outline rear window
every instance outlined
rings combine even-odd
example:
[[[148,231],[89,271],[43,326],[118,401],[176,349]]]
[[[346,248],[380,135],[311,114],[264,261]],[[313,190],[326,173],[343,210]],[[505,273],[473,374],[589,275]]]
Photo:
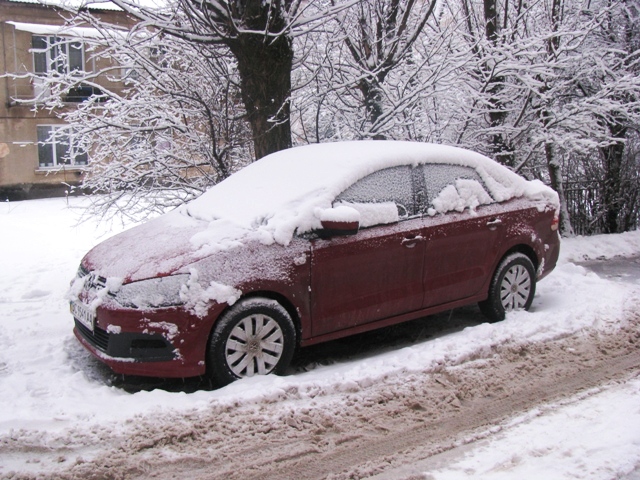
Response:
[[[467,208],[473,211],[480,205],[491,204],[493,200],[487,191],[482,180],[476,171],[472,168],[458,165],[442,164],[428,164],[422,166],[426,190],[426,205],[428,214],[445,213],[449,211],[456,211],[460,212]]]

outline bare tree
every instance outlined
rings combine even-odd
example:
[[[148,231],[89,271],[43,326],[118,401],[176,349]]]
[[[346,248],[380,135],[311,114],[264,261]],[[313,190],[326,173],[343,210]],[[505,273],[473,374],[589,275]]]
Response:
[[[129,211],[136,205],[161,211],[197,196],[247,163],[252,157],[251,133],[243,119],[244,115],[233,60],[225,51],[201,47],[173,38],[165,38],[147,29],[138,41],[122,41],[118,49],[111,47],[110,56],[124,68],[126,88],[122,91],[103,90],[63,116],[73,130],[75,138],[83,143],[90,154],[90,167],[83,183],[84,187],[102,195],[94,197],[94,210],[104,211],[110,208],[120,208],[124,200]]]
[[[464,87],[456,92],[460,117],[451,123],[458,131],[457,143],[485,152],[519,172],[548,181],[561,196],[561,227],[564,234],[571,234],[571,226],[563,190],[563,181],[567,178],[563,165],[579,166],[578,158],[597,158],[605,152],[620,154],[613,146],[622,144],[616,138],[616,132],[607,127],[607,123],[630,125],[638,125],[636,96],[638,75],[632,75],[622,61],[612,61],[619,57],[612,42],[602,41],[600,31],[619,32],[627,30],[611,25],[605,26],[609,11],[620,10],[622,2],[613,1],[608,5],[578,0],[558,0],[530,3],[486,0],[480,5],[461,0],[457,11],[455,2],[446,3],[453,16],[461,14],[466,20],[462,38],[469,48],[469,60],[459,72],[466,80],[456,85]],[[625,17],[618,13],[613,15],[620,25]],[[574,171],[571,178],[579,178],[580,172]]]
[[[291,74],[294,54],[292,37],[305,34],[310,26],[348,6],[354,0],[319,11],[313,6],[313,14],[306,16],[304,11],[311,7],[301,0],[274,0],[266,2],[261,0],[177,0],[164,9],[153,9],[141,7],[137,2],[129,0],[113,0],[113,2],[140,20],[143,24],[152,26],[163,34],[201,45],[225,45],[234,56],[238,71],[241,96],[253,135],[254,149],[257,158],[291,146],[290,104],[291,86]]]
[[[300,9],[300,1],[262,3],[258,1],[202,2],[179,0],[159,8],[139,8],[135,1],[115,0],[117,4],[139,20],[130,32],[100,21],[85,11],[74,11],[75,17],[69,26],[90,26],[97,32],[84,40],[88,64],[100,65],[93,71],[60,72],[51,68],[47,75],[29,73],[42,87],[40,96],[32,102],[36,108],[56,109],[67,123],[73,144],[83,146],[91,160],[83,186],[104,195],[95,199],[94,210],[107,211],[145,206],[161,210],[193,197],[252,159],[291,145],[289,111],[293,51],[292,40],[296,35],[304,36],[315,24],[323,22],[325,13],[338,11],[345,6]],[[85,92],[77,108],[63,108],[70,92]]]
[[[640,39],[640,2],[636,0],[621,0],[615,2],[609,1],[598,33],[607,53],[606,59],[608,69],[600,74],[597,82],[601,92],[606,89],[611,92],[605,97],[611,102],[608,108],[601,108],[598,114],[598,121],[607,131],[610,141],[599,148],[604,170],[603,200],[604,206],[604,224],[606,233],[617,233],[626,230],[629,226],[624,214],[626,208],[625,175],[625,152],[629,135],[633,129],[638,130],[640,113]]]
[[[204,46],[175,37],[166,37],[159,31],[139,23],[128,31],[103,22],[86,13],[82,13],[74,19],[75,25],[93,26],[93,34],[82,40],[87,65],[99,65],[96,69],[63,73],[51,68],[45,73],[26,73],[41,86],[39,96],[29,101],[34,107],[55,110],[67,124],[56,132],[66,129],[75,149],[67,155],[89,154],[90,160],[82,187],[103,195],[93,197],[92,213],[104,215],[120,211],[127,213],[140,209],[162,211],[196,196],[248,162],[253,156],[251,134],[245,121],[234,59],[224,46]],[[68,102],[70,97],[75,99],[72,108]]]
[[[422,118],[441,88],[447,88],[441,79],[452,77],[459,56],[452,55],[445,59],[444,52],[452,30],[440,29],[436,13],[436,2],[421,2],[410,0],[377,0],[368,2],[361,2],[338,14],[320,30],[305,38],[301,50],[308,52],[295,72],[297,88],[294,96],[297,121],[295,134],[303,141],[318,141],[329,139],[389,138],[423,140],[431,139],[429,128],[421,128]]]
[[[412,0],[377,0],[369,2],[361,2],[345,14],[337,16],[343,40],[351,56],[354,68],[360,71],[356,84],[362,95],[365,109],[374,139],[384,139],[384,134],[376,131],[376,126],[383,115],[383,84],[392,70],[398,67],[409,53],[422,32],[433,12],[437,1],[433,0],[429,3]]]
[[[114,66],[94,73],[119,77],[125,65],[125,89],[105,88],[90,73],[46,76],[52,95],[45,103],[49,109],[75,88],[94,88],[92,96],[64,116],[94,160],[85,185],[110,194],[111,202],[144,198],[152,190],[157,205],[174,205],[222,179],[250,159],[291,145],[337,139],[393,138],[456,144],[486,153],[528,177],[543,179],[559,192],[562,205],[562,233],[571,234],[569,211],[562,192],[566,180],[604,179],[599,212],[608,232],[629,227],[636,212],[628,178],[637,178],[638,162],[628,145],[640,128],[640,89],[638,33],[638,0],[554,0],[547,2],[449,0],[441,3],[400,0],[302,2],[298,1],[178,0],[160,9],[140,8],[131,0],[113,0],[140,20],[131,32],[118,32],[83,15],[103,37],[90,40],[93,58],[110,58]]]

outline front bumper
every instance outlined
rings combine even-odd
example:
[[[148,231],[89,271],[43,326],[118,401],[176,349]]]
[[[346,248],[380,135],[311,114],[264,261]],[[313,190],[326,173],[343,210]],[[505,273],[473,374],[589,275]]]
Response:
[[[96,349],[100,351],[108,357],[130,359],[137,361],[150,361],[152,362],[174,360],[177,356],[176,349],[170,341],[165,338],[160,334],[139,333],[127,332],[115,334],[110,333],[96,326],[93,331],[89,330],[85,325],[76,320],[75,323],[75,333]]]
[[[93,332],[76,319],[75,323],[74,334],[83,346],[98,359],[118,374],[171,378],[183,378],[201,375],[206,372],[206,352],[209,335],[215,319],[224,307],[215,305],[206,317],[200,318],[180,308],[164,308],[151,311],[143,311],[132,309],[114,309],[98,307]]]

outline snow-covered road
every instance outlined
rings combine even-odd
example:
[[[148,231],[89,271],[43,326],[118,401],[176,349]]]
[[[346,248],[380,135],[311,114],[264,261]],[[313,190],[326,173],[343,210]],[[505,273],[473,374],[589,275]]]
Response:
[[[284,479],[300,464],[315,463],[326,467],[308,478],[383,475],[395,479],[425,473],[432,478],[620,478],[640,464],[640,382],[634,361],[625,369],[615,360],[638,350],[637,338],[640,289],[637,277],[601,272],[602,277],[575,262],[640,255],[640,232],[566,240],[557,270],[540,284],[531,312],[511,313],[505,322],[486,325],[475,306],[301,352],[288,376],[246,379],[216,391],[143,390],[132,394],[108,384],[110,374],[76,344],[64,294],[83,254],[95,243],[120,230],[91,222],[75,226],[79,210],[69,207],[64,198],[0,204],[0,478],[85,478],[90,471],[98,478],[163,478],[173,470],[212,479],[213,472],[231,478],[259,476],[268,471]],[[456,419],[456,412],[469,411],[490,394],[510,403],[555,378],[558,383],[568,385],[571,378],[589,378],[589,368],[602,372],[592,380],[546,397],[551,387],[479,423],[447,428],[435,443],[417,433],[416,448],[394,448],[393,434],[405,439],[402,428]],[[344,449],[356,451],[386,437],[392,451],[363,455],[350,463],[321,462],[324,454],[339,456]],[[69,199],[70,206],[79,207],[87,200]]]

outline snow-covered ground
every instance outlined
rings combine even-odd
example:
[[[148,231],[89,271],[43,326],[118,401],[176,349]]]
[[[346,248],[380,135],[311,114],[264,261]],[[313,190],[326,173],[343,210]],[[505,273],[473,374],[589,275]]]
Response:
[[[599,390],[594,396],[573,398],[564,404],[547,406],[533,410],[514,420],[511,427],[467,452],[464,458],[452,462],[444,468],[430,472],[434,480],[493,479],[567,479],[571,478],[602,479],[618,478],[633,471],[640,461],[640,380],[636,379],[625,384],[612,386]]]
[[[91,221],[76,224],[86,199],[72,198],[6,203],[0,205],[0,432],[0,478],[15,472],[55,471],[70,460],[55,453],[60,445],[89,462],[104,437],[123,435],[137,419],[149,419],[221,405],[235,405],[272,400],[293,387],[304,400],[305,392],[341,394],[387,377],[422,372],[440,364],[460,365],[497,345],[526,339],[532,342],[563,338],[581,331],[615,332],[627,316],[640,308],[640,284],[635,280],[601,278],[574,262],[592,259],[640,255],[640,231],[617,235],[570,239],[563,242],[561,259],[555,271],[539,285],[531,312],[511,313],[503,323],[478,324],[450,334],[372,356],[335,363],[284,377],[260,377],[240,381],[217,391],[171,392],[163,390],[143,391],[132,394],[106,384],[104,369],[79,346],[72,334],[72,321],[64,295],[83,255],[91,246],[123,229]],[[464,456],[429,472],[434,479],[465,478],[568,478],[609,479],[626,475],[640,464],[640,379],[606,385],[575,399],[530,411],[467,450]]]

